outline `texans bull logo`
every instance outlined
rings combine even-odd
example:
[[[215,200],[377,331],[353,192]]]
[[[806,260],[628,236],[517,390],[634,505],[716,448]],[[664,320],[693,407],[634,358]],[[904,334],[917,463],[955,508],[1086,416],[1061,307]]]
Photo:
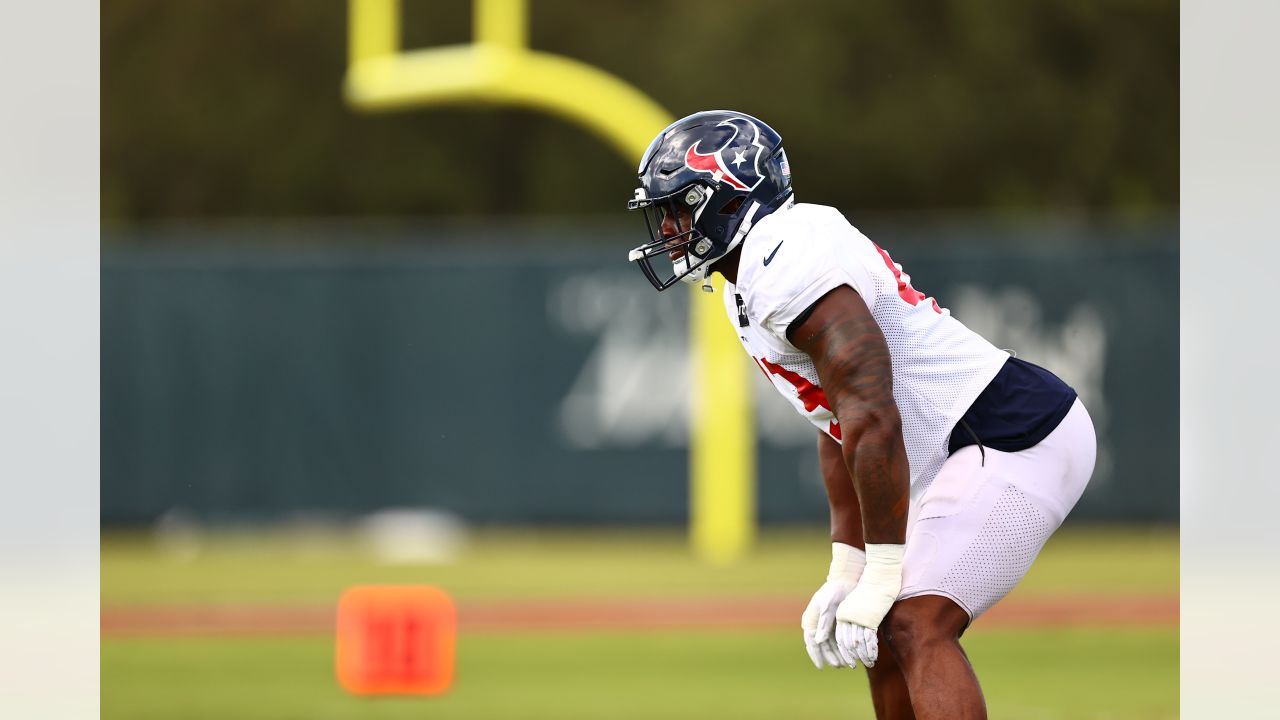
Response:
[[[693,171],[710,173],[714,180],[727,182],[736,189],[751,191],[764,179],[758,167],[761,152],[766,149],[759,141],[759,128],[744,118],[731,118],[716,124],[732,129],[732,133],[720,148],[708,153],[700,152],[701,141],[690,146],[686,151],[685,165]],[[726,160],[725,153],[732,155]]]

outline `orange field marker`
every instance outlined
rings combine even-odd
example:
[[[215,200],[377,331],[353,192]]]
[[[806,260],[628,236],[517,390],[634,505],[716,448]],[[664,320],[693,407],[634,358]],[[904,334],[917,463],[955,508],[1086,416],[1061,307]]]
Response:
[[[425,585],[383,586],[353,586],[344,592],[339,601],[336,624],[336,673],[340,685],[349,692],[361,695],[436,695],[447,690],[453,679],[457,628],[457,613],[452,599],[440,589]]]

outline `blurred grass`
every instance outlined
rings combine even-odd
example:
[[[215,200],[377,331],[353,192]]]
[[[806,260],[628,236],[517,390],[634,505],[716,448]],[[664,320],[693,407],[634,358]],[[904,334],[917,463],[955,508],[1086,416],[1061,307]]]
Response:
[[[333,640],[327,636],[233,637],[103,637],[101,649],[102,717],[123,720],[169,719],[484,718],[871,718],[863,671],[816,671],[808,664],[797,631],[763,629],[754,631],[536,632],[464,634],[459,640],[458,677],[449,695],[428,699],[359,699],[344,694],[333,679]],[[453,564],[414,566],[382,566],[355,537],[314,532],[220,533],[202,539],[198,552],[168,550],[147,535],[107,533],[102,540],[102,604],[111,607],[164,604],[331,602],[349,585],[361,583],[426,583],[438,585],[462,601],[580,598],[796,597],[801,604],[826,575],[828,543],[821,527],[765,531],[749,561],[730,568],[707,568],[690,558],[683,534],[675,531],[477,531]],[[1178,628],[987,629],[978,624],[964,642],[984,685],[992,718],[1033,719],[1175,718],[1178,713]],[[1054,537],[1015,596],[1174,594],[1178,588],[1177,529],[1068,527]]]
[[[182,639],[111,639],[102,645],[102,718],[156,719],[409,718],[651,719],[760,718],[871,718],[870,703],[863,670],[815,671],[806,658],[796,631],[755,632],[535,633],[474,635],[460,638],[457,678],[448,695],[423,699],[360,699],[344,694],[333,679],[331,641],[326,638]],[[992,719],[1158,719],[1178,717],[1178,634],[1171,630],[1068,630],[975,632],[965,645],[983,682]]]
[[[821,527],[764,531],[748,561],[726,569],[701,565],[690,556],[684,535],[676,531],[478,531],[453,563],[440,565],[383,565],[354,538],[329,532],[221,533],[205,538],[195,556],[172,553],[144,534],[106,534],[101,543],[101,597],[104,605],[234,602],[315,602],[335,600],[348,585],[371,583],[422,583],[438,585],[460,600],[526,598],[785,596],[798,593],[807,597],[825,576],[830,555],[827,536]],[[1110,594],[1172,594],[1178,591],[1178,537],[1176,528],[1066,528],[1053,536],[1015,595]]]

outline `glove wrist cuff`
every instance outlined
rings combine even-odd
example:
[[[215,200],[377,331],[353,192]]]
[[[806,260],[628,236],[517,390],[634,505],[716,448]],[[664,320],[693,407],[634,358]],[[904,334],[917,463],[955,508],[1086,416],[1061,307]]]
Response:
[[[871,583],[882,588],[884,592],[896,595],[900,588],[905,552],[905,545],[897,544],[866,544],[866,557],[863,581]]]
[[[890,564],[901,566],[905,553],[905,544],[876,544],[866,543],[865,548],[866,559],[868,564]]]
[[[872,629],[878,628],[881,621],[896,599],[901,589],[905,545],[886,545],[866,544],[866,565],[857,586],[837,609],[837,620],[845,622],[850,622]]]
[[[863,550],[840,542],[832,542],[832,560],[827,579],[830,582],[856,583],[861,575],[867,562],[867,555]]]

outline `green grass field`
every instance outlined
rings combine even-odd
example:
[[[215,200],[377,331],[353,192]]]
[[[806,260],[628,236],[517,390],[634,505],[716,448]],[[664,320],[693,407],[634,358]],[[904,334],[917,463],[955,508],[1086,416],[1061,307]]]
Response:
[[[816,672],[806,659],[797,629],[533,632],[465,633],[459,637],[457,678],[447,696],[422,699],[360,699],[344,694],[333,679],[333,642],[329,636],[132,637],[105,635],[102,642],[102,718],[795,718],[872,717],[862,670]],[[821,530],[766,532],[751,560],[732,568],[704,568],[689,557],[681,534],[662,532],[486,532],[477,534],[457,561],[446,566],[380,566],[349,540],[283,535],[220,535],[193,558],[174,559],[143,536],[106,535],[102,544],[102,600],[104,608],[165,604],[332,602],[350,584],[424,582],[442,587],[461,602],[578,599],[797,597],[801,607],[825,574],[827,545]],[[1175,718],[1178,713],[1178,633],[1176,627],[983,628],[980,620],[966,636],[966,648],[980,674],[993,718]],[[1178,587],[1177,531],[1066,529],[1054,538],[1014,597],[1174,595]]]

